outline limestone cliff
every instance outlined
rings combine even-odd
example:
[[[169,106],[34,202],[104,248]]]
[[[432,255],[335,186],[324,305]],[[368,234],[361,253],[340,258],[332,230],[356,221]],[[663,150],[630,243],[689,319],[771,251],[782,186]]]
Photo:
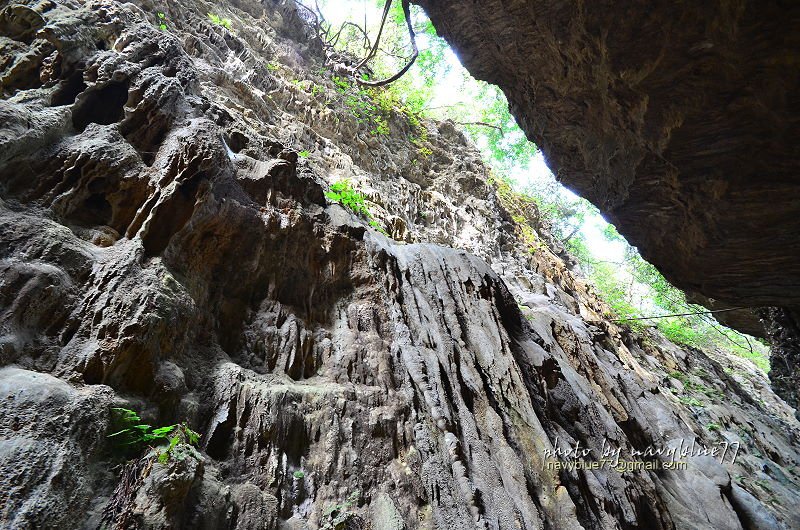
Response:
[[[695,2],[600,2],[536,0],[471,2],[420,0],[440,34],[451,43],[472,75],[502,87],[521,128],[542,148],[561,181],[600,208],[626,238],[674,284],[685,290],[692,300],[713,309],[733,310],[717,315],[725,324],[755,336],[769,337],[775,346],[774,386],[794,407],[800,374],[798,336],[772,332],[775,327],[795,329],[800,281],[798,233],[798,182],[800,122],[800,3],[746,0]],[[767,305],[782,309],[752,311]]]
[[[639,336],[610,322],[607,309],[551,248],[532,204],[523,204],[493,183],[477,152],[450,123],[415,122],[399,111],[382,110],[388,135],[350,103],[325,67],[323,54],[291,1],[173,2],[86,0],[0,2],[0,271],[0,522],[8,528],[320,528],[345,511],[347,528],[399,529],[536,528],[797,528],[799,425],[790,408],[772,393],[764,375],[747,362],[722,352],[686,351],[651,333]],[[553,448],[619,446],[623,460],[644,460],[633,451],[692,444],[740,443],[737,459],[688,456],[686,470],[556,470],[547,464]],[[197,450],[182,442],[167,460],[147,451],[125,464],[108,437],[113,406],[137,410],[155,426],[186,420],[202,436]],[[350,211],[326,199],[325,190],[343,177],[364,191],[384,236]],[[231,19],[231,29],[209,22],[208,11]]]

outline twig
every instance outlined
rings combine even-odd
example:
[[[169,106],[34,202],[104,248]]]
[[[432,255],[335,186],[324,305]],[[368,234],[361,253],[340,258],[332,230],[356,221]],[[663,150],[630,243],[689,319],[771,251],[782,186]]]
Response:
[[[453,122],[460,125],[473,125],[486,127],[495,129],[500,132],[501,137],[504,137],[504,132],[502,127],[495,125],[483,122],[477,121],[470,122]],[[451,107],[455,105],[451,105]],[[448,106],[443,106],[446,107]]]
[[[695,315],[710,314],[737,310],[746,309],[745,307],[737,307],[735,308],[731,308],[715,310],[682,313],[678,313],[656,316],[642,317],[630,318],[612,319],[613,322],[626,321],[645,320],[652,319],[656,319],[680,316],[688,316]]]
[[[347,21],[345,21],[342,25],[339,30],[331,41],[330,46],[334,47],[337,45],[341,35],[345,27],[350,26],[357,29],[362,35],[364,39],[364,45],[365,49],[369,49],[371,46],[368,35],[364,28],[354,23]]]
[[[581,226],[582,225],[577,225],[570,234],[563,239],[562,238],[561,243],[565,245],[569,240],[571,240],[574,235],[580,230]]]

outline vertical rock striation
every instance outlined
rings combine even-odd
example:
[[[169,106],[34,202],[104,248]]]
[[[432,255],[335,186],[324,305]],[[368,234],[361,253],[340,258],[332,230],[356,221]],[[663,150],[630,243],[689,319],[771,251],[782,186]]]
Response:
[[[765,376],[746,362],[722,352],[685,351],[652,332],[638,336],[608,320],[608,309],[547,245],[547,233],[523,237],[478,156],[451,123],[423,123],[428,154],[407,139],[416,129],[399,111],[389,115],[390,136],[377,136],[347,109],[322,67],[322,54],[292,2],[216,2],[212,8],[233,21],[230,30],[207,21],[208,4],[186,0],[162,9],[149,2],[46,0],[1,4],[0,269],[0,522],[11,528],[320,528],[336,504],[354,528],[797,528],[799,426],[789,407],[769,391]],[[579,444],[598,454],[607,443],[634,461],[634,450],[692,444],[739,443],[742,449],[735,462],[693,455],[686,470],[554,470],[547,453]],[[154,426],[187,420],[202,435],[198,450],[182,442],[164,463],[151,451],[124,465],[107,438],[113,405],[136,409]],[[346,176],[363,189],[389,239],[323,195],[331,181]]]

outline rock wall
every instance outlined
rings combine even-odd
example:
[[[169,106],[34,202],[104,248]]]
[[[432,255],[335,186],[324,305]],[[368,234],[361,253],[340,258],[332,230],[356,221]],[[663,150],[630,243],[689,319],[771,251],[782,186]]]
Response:
[[[451,43],[472,75],[501,86],[520,125],[542,150],[563,183],[594,203],[631,243],[673,283],[686,291],[690,299],[720,313],[720,322],[760,338],[780,323],[758,318],[776,313],[751,309],[778,305],[780,311],[796,311],[800,286],[796,168],[800,163],[795,139],[800,135],[800,77],[796,66],[800,42],[800,5],[774,1],[705,2],[677,4],[671,1],[602,3],[598,2],[531,0],[510,3],[496,0],[480,3],[419,0],[441,35]],[[796,407],[795,395],[778,382],[775,388]],[[800,366],[792,364],[789,369],[797,379]]]
[[[439,32],[452,43],[467,68],[478,77],[502,87],[521,126],[544,151],[563,182],[598,206],[642,253],[680,287],[731,304],[792,306],[798,304],[798,262],[796,192],[798,155],[793,142],[800,132],[800,76],[796,67],[800,38],[800,6],[779,2],[734,1],[677,4],[668,1],[615,3],[611,6],[597,2],[530,0],[509,3],[498,0],[480,3],[420,0]]]
[[[324,57],[293,2],[115,2],[106,0],[0,3],[1,107],[0,111],[0,522],[8,528],[319,528],[349,513],[348,528],[400,529],[535,528],[798,528],[798,423],[789,407],[770,391],[765,376],[748,362],[721,352],[686,351],[650,332],[640,336],[615,325],[589,286],[573,274],[540,226],[534,209],[495,187],[477,152],[450,123],[412,122],[400,110],[387,111],[387,136],[351,109],[323,63]],[[632,461],[634,450],[692,444],[740,443],[736,462],[693,455],[686,470],[556,470],[548,465],[548,451],[578,445],[600,452],[606,442]],[[151,450],[126,463],[109,439],[112,406],[132,407],[154,426],[186,421],[202,435],[198,450],[183,442],[164,463]],[[323,195],[331,183],[347,177],[365,192],[384,235]],[[209,22],[208,11],[232,19],[231,30]]]

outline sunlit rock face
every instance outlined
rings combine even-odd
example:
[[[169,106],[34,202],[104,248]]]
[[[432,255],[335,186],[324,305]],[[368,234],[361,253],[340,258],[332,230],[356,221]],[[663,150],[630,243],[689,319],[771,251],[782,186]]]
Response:
[[[567,266],[545,232],[521,234],[514,217],[536,227],[536,211],[511,213],[489,182],[489,171],[452,123],[425,122],[427,155],[408,139],[417,131],[400,112],[386,117],[391,134],[379,138],[345,106],[323,66],[321,50],[291,2],[214,2],[214,9],[232,19],[231,30],[209,22],[207,3],[170,2],[161,19],[151,2],[49,0],[0,4],[0,403],[0,528],[156,528],[317,529],[331,520],[329,508],[351,499],[349,528],[519,529],[568,528],[726,529],[800,527],[797,511],[800,425],[755,366],[722,352],[686,351],[652,333],[637,335],[609,321],[609,310]],[[554,470],[548,454],[577,444],[599,455],[606,443],[619,450],[623,461],[640,460],[633,452],[694,443],[710,447],[738,443],[737,460],[692,456],[685,470]],[[164,461],[144,450],[127,465],[108,435],[112,406],[136,409],[153,426],[186,421],[202,436],[196,450],[183,443]],[[332,180],[349,177],[365,194],[387,237],[323,195]]]
[[[673,282],[710,308],[774,306],[792,307],[800,303],[800,188],[798,139],[800,135],[800,7],[795,3],[745,1],[614,3],[568,1],[470,2],[420,0],[439,32],[452,44],[471,74],[502,87],[520,125],[544,152],[559,180],[598,206],[610,222]],[[722,321],[745,332],[764,337],[764,329],[752,311],[719,314]]]

